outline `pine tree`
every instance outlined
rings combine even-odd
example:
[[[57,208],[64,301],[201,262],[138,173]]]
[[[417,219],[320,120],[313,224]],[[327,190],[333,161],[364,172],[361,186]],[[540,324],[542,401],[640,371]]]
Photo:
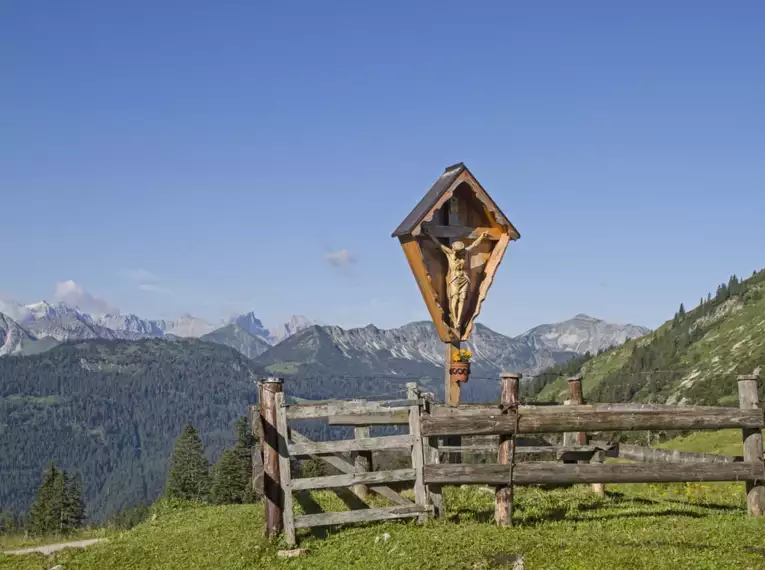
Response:
[[[18,530],[18,524],[15,515],[11,512],[0,512],[0,535],[6,534],[10,534]]]
[[[166,493],[168,497],[189,500],[199,500],[203,501],[208,499],[210,490],[209,464],[204,455],[204,450],[202,442],[195,427],[189,422],[185,426],[183,431],[176,441],[172,457],[166,485]]]
[[[254,498],[251,480],[251,456],[254,439],[246,417],[240,417],[236,423],[237,441],[234,447],[223,452],[213,470],[212,501],[218,504],[235,504],[252,502]]]
[[[63,521],[63,531],[66,532],[80,528],[83,524],[85,519],[85,508],[82,496],[82,483],[80,473],[70,476],[64,471],[64,489],[62,521]]]
[[[252,433],[251,425],[250,427],[246,416],[240,416],[236,423],[237,441],[237,445],[246,449],[251,449],[255,444],[255,439]]]
[[[244,502],[244,495],[247,489],[249,482],[249,473],[245,472],[241,469],[241,464],[239,457],[238,449],[236,448],[224,450],[221,455],[213,470],[212,495],[213,502],[217,504],[232,504]]]
[[[37,492],[35,500],[31,507],[30,512],[29,531],[35,535],[41,535],[59,532],[61,527],[61,509],[63,494],[63,474],[52,463],[44,475],[43,480]]]

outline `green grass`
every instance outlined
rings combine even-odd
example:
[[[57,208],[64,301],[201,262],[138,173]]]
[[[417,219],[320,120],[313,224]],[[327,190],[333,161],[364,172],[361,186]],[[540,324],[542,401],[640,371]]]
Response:
[[[686,484],[654,484],[608,485],[606,499],[598,498],[585,486],[545,491],[535,488],[517,488],[515,518],[516,526],[505,530],[493,525],[493,493],[489,488],[446,488],[447,517],[419,526],[412,522],[375,523],[331,529],[316,536],[299,530],[300,546],[309,549],[308,555],[286,561],[275,555],[285,544],[263,538],[263,508],[261,504],[239,506],[157,505],[153,517],[130,531],[107,535],[108,541],[80,550],[69,550],[47,557],[40,555],[13,557],[0,555],[0,570],[46,570],[60,563],[66,570],[85,569],[263,569],[267,568],[318,569],[360,568],[367,569],[466,569],[511,568],[514,555],[523,554],[527,569],[665,569],[670,570],[765,569],[765,518],[747,517],[743,483],[690,483]],[[741,453],[740,430],[693,434],[666,442],[661,447],[736,455]],[[343,503],[331,492],[316,492],[310,497],[325,510],[343,510]]]
[[[514,529],[499,529],[492,524],[493,495],[477,488],[447,488],[446,498],[449,509],[446,519],[419,526],[411,522],[394,522],[351,526],[317,537],[301,532],[301,546],[310,550],[309,555],[293,560],[279,560],[275,553],[285,545],[262,538],[263,505],[209,507],[201,506],[159,510],[156,517],[127,532],[112,535],[107,542],[46,557],[39,555],[13,557],[0,555],[0,569],[45,570],[59,563],[66,569],[160,569],[353,568],[376,569],[445,568],[460,569],[512,567],[507,561],[517,554],[523,554],[529,569],[583,569],[642,568],[671,569],[765,568],[765,520],[746,516],[743,507],[743,491],[719,504],[720,495],[707,502],[694,486],[690,488],[691,501],[662,496],[658,487],[633,485],[608,487],[609,496],[603,501],[585,487],[548,491],[531,488],[518,488]],[[327,492],[314,495],[325,507],[336,509],[340,503]]]
[[[738,456],[742,455],[743,451],[742,434],[741,430],[729,429],[731,430],[724,430],[705,432],[694,432],[689,435],[675,438],[661,444],[656,445],[656,447],[692,452],[712,453],[725,455]]]

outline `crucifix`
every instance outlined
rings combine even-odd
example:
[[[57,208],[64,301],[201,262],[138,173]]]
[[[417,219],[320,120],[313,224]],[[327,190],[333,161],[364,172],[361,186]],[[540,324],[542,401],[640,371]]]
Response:
[[[509,242],[521,236],[464,164],[460,163],[447,168],[428,192],[394,232],[393,236],[399,239],[436,329],[445,346],[445,403],[457,406],[460,401],[460,384],[467,381],[470,373],[470,355],[460,350],[461,343],[467,340]]]

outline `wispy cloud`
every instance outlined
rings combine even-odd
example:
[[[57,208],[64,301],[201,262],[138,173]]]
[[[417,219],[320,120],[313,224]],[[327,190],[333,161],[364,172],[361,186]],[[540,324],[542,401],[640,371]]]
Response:
[[[71,280],[67,280],[56,284],[54,296],[55,300],[66,303],[68,305],[76,307],[86,312],[97,315],[104,314],[119,314],[119,310],[105,300],[96,297],[83,288],[82,286]]]
[[[325,260],[331,265],[335,267],[346,267],[357,263],[357,257],[347,249],[338,249],[340,250],[331,251],[325,254]]]
[[[133,269],[123,269],[122,272],[125,277],[136,285],[137,288],[142,291],[156,293],[171,293],[170,289],[163,285],[160,277],[154,273],[143,268],[137,268]]]

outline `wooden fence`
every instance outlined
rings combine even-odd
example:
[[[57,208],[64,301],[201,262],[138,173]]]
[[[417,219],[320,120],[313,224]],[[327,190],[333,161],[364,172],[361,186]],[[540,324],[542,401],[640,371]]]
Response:
[[[740,408],[630,404],[584,404],[580,395],[564,406],[519,405],[518,393],[519,374],[506,374],[502,376],[501,405],[465,405],[454,407],[436,404],[410,384],[406,401],[339,401],[286,405],[280,379],[270,379],[261,383],[259,421],[254,421],[262,446],[263,485],[266,507],[266,533],[272,536],[283,530],[289,544],[296,543],[295,529],[369,521],[413,517],[420,520],[443,513],[442,485],[484,484],[496,487],[495,518],[499,525],[512,524],[513,486],[592,484],[595,491],[602,494],[606,483],[717,481],[742,481],[746,484],[748,513],[761,516],[765,511],[765,471],[762,436],[765,420],[758,398],[758,376],[739,376]],[[713,430],[732,428],[743,430],[743,455],[738,457],[688,453],[588,440],[586,432],[613,432],[635,430]],[[343,512],[293,515],[293,493],[312,489],[351,490],[362,506]],[[314,442],[287,426],[290,420],[326,418],[330,425],[354,426],[354,439]],[[290,458],[317,457],[342,473],[321,477],[293,478]],[[385,450],[405,450],[410,458],[410,467],[385,471],[372,471],[370,453]],[[459,453],[496,452],[496,464],[459,464]],[[369,437],[369,425],[407,425],[409,434]],[[371,491],[393,503],[390,507],[370,508],[363,501]],[[407,482],[415,488],[413,503],[387,485]],[[564,433],[564,445],[551,445],[537,435]],[[439,438],[461,435],[463,446],[439,446]],[[574,377],[569,384],[573,395],[581,394],[581,377]],[[638,463],[604,463],[605,456],[626,458]],[[533,457],[538,454],[558,461],[518,461],[518,457]],[[352,462],[342,456],[352,452]]]

